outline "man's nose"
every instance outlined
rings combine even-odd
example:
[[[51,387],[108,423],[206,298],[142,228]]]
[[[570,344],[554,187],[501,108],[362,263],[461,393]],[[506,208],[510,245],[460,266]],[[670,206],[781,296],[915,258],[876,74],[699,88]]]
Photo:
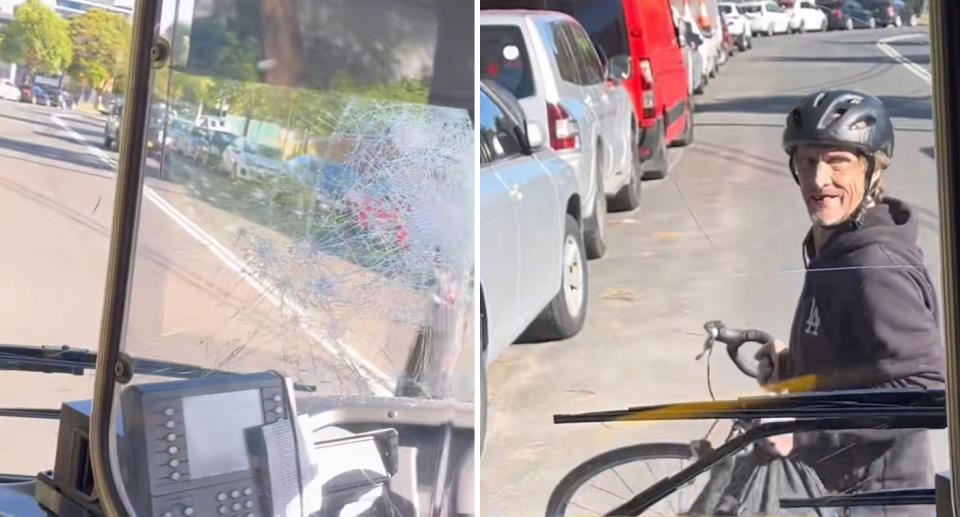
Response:
[[[824,187],[832,184],[832,169],[829,164],[822,160],[818,160],[815,171],[814,180],[817,187]]]

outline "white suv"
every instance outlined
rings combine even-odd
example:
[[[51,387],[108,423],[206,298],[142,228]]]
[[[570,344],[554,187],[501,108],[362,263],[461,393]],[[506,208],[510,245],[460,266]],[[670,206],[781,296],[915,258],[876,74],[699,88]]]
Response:
[[[826,31],[828,22],[827,18],[823,10],[818,7],[813,0],[796,0],[790,10],[790,31],[801,33],[808,31]]]
[[[480,74],[482,79],[496,82],[518,99],[527,118],[547,129],[549,146],[576,171],[581,195],[580,217],[583,222],[585,246],[589,258],[599,258],[605,253],[604,224],[607,208],[606,197],[633,187],[638,200],[641,174],[639,163],[637,124],[629,95],[619,82],[630,75],[629,56],[610,56],[605,68],[588,35],[576,20],[564,14],[545,11],[491,11],[482,11],[478,17],[480,30]]]

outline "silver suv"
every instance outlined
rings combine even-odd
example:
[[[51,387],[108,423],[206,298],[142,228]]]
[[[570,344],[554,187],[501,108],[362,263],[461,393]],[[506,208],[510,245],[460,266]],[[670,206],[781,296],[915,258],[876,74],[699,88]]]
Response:
[[[597,259],[605,253],[604,224],[607,207],[606,196],[625,192],[632,209],[638,204],[641,173],[636,149],[637,135],[630,98],[620,82],[630,75],[629,60],[623,56],[615,56],[604,66],[589,36],[576,20],[564,14],[545,11],[482,11],[478,17],[480,30],[480,74],[482,79],[496,81],[518,99],[528,119],[547,129],[549,146],[575,170],[579,186],[585,245],[588,257]]]

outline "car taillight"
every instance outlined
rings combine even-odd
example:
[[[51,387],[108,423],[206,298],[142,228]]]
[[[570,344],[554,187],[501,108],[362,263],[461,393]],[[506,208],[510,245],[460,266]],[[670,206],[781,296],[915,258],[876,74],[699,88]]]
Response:
[[[579,130],[576,121],[572,119],[562,106],[555,104],[547,103],[547,108],[548,122],[550,137],[550,145],[555,150],[570,150],[579,148]]]
[[[652,90],[648,91],[644,91],[642,94],[642,99],[643,115],[644,119],[650,120],[656,117],[655,100],[654,92]]]
[[[895,11],[893,7],[894,6],[888,6],[887,12],[890,17],[895,17]]]
[[[833,10],[833,13],[834,17],[838,18],[842,17],[842,11],[840,10]]]
[[[640,74],[642,81],[642,85],[644,89],[648,89],[653,87],[654,77],[652,72],[652,68],[649,60],[645,59],[641,59],[639,62],[639,66]]]

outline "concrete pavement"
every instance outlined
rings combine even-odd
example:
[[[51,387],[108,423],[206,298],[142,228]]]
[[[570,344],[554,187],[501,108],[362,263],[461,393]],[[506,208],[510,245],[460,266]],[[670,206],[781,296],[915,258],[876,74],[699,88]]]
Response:
[[[553,487],[571,468],[606,450],[643,441],[685,441],[703,437],[711,422],[552,425],[552,414],[623,408],[637,405],[708,399],[705,363],[693,361],[703,344],[703,322],[719,318],[734,326],[762,328],[786,340],[804,274],[799,244],[810,225],[780,144],[785,114],[807,93],[826,88],[854,88],[881,96],[890,108],[897,131],[896,155],[887,182],[887,193],[911,203],[921,221],[920,243],[932,276],[939,280],[938,218],[929,84],[882,52],[875,44],[882,38],[911,31],[889,29],[757,38],[753,50],[736,55],[710,84],[705,95],[697,97],[695,144],[672,154],[673,169],[665,180],[645,183],[639,211],[609,217],[607,257],[590,263],[590,295],[586,326],[576,338],[562,342],[512,346],[489,368],[490,416],[486,449],[480,465],[481,493],[480,514],[507,517],[542,515]],[[758,393],[755,382],[739,373],[722,352],[712,362],[713,390],[719,399]],[[921,36],[890,44],[923,66],[929,52]],[[937,440],[938,459],[946,460],[943,434]]]

